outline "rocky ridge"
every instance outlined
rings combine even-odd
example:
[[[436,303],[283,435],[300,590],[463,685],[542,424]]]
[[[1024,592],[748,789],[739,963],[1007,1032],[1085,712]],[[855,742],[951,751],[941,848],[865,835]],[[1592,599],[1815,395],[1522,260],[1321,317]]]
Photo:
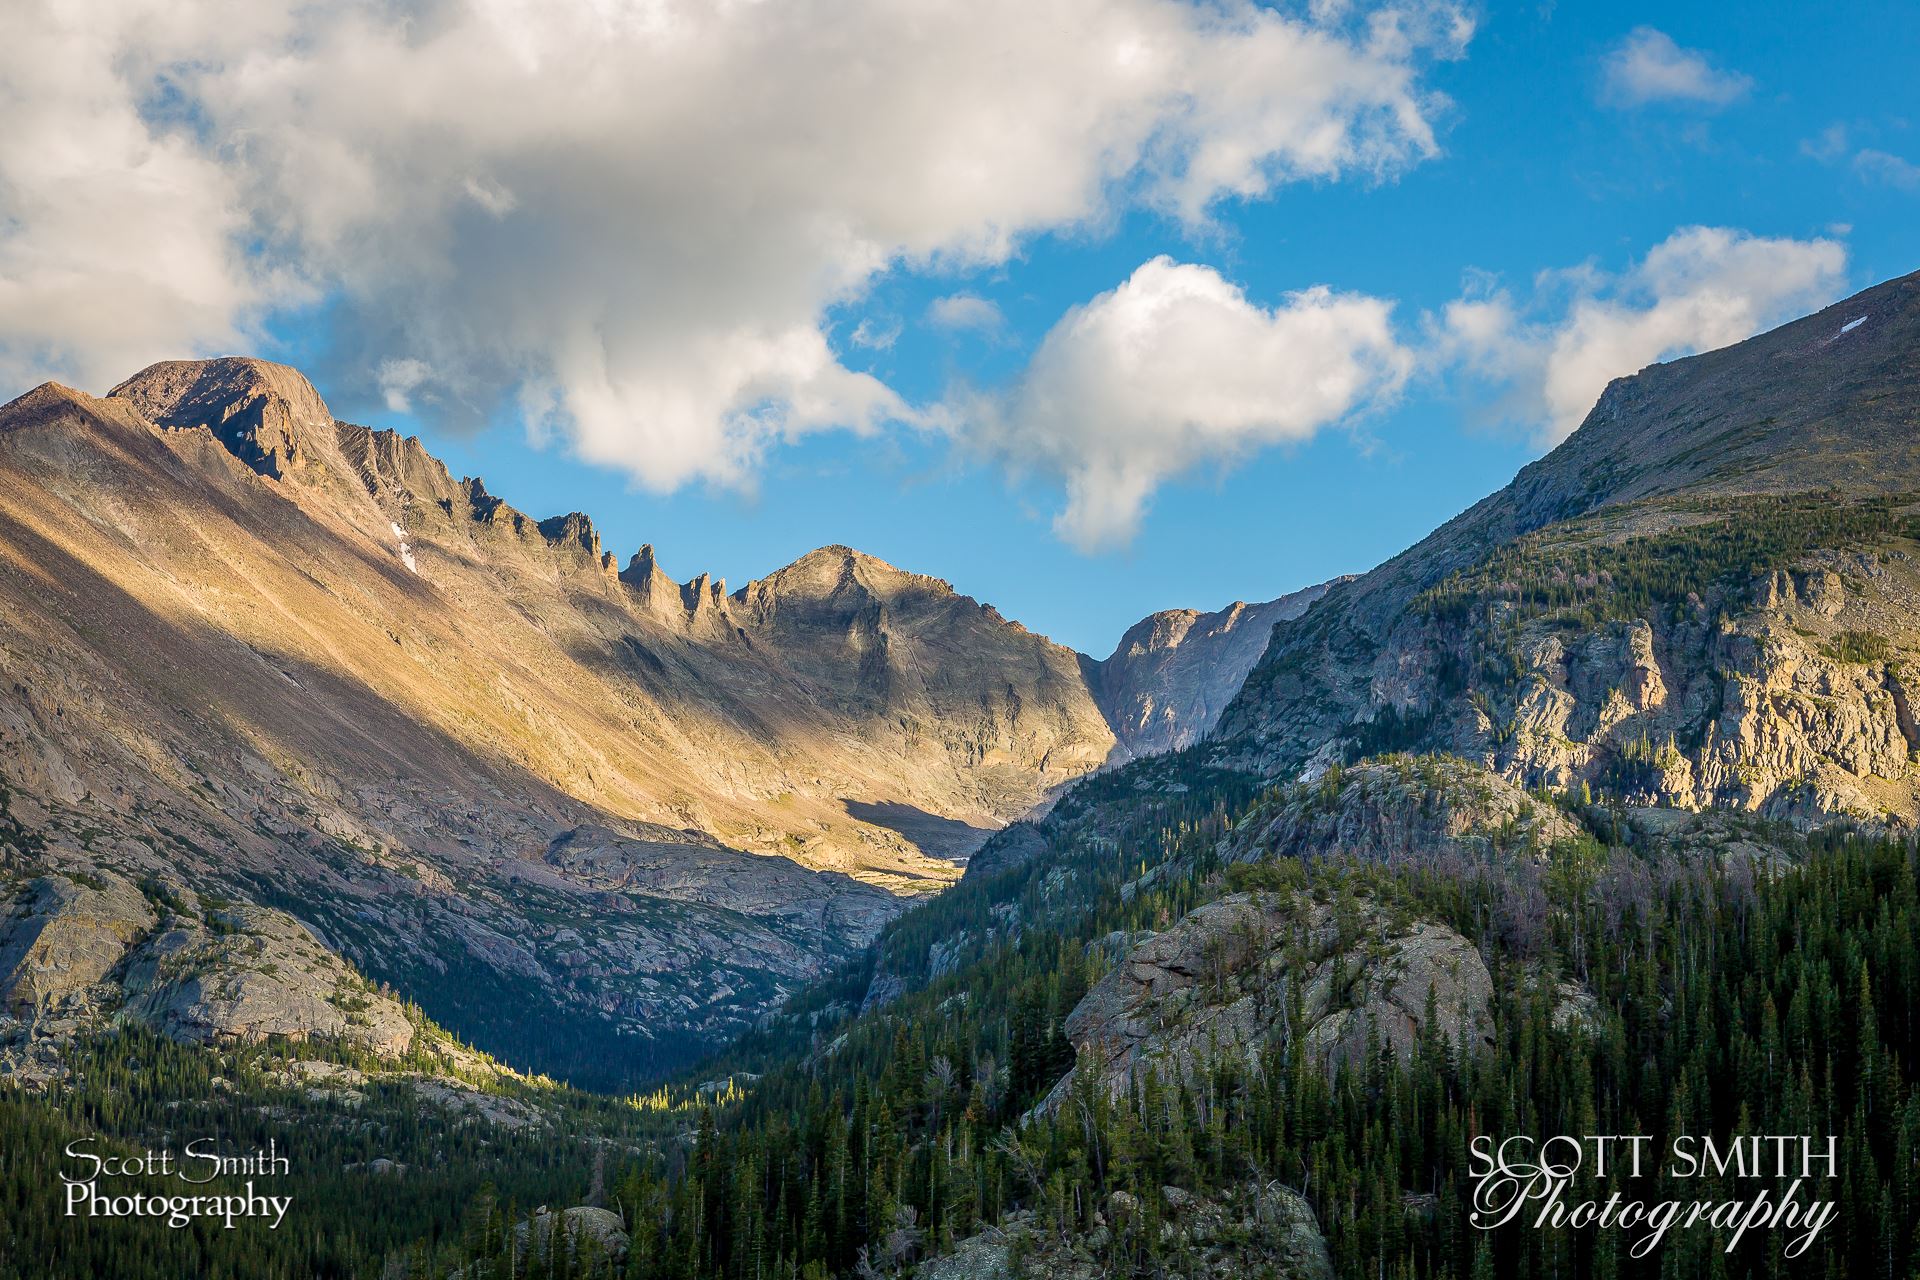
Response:
[[[734,591],[704,575],[675,583],[644,546],[622,570],[584,514],[532,520],[400,435],[339,421],[298,371],[259,360],[228,358],[153,365],[99,398],[50,383],[0,408],[0,892],[63,873],[141,884],[156,876],[208,897],[285,912],[360,970],[405,991],[461,1034],[533,1067],[630,1062],[641,1072],[719,1041],[865,943],[916,893],[947,885],[983,839],[1113,757],[1118,743],[1087,680],[1087,661],[932,579],[834,545]]]
[[[50,1047],[69,1034],[110,1021],[130,1021],[182,1042],[215,1045],[302,1041],[319,1036],[392,1061],[407,1054],[417,1029],[399,1002],[357,974],[307,928],[281,911],[202,898],[182,886],[151,880],[138,886],[108,871],[42,875],[28,884],[0,919],[0,1004],[12,1025],[0,1034],[0,1073],[33,1080],[58,1073]]]
[[[1920,467],[1909,444],[1920,415],[1920,276],[1904,277],[1728,349],[1656,366],[1611,384],[1579,431],[1507,486],[1374,571],[1333,588],[1308,616],[1283,624],[1217,728],[1221,760],[1291,776],[1384,749],[1442,750],[1479,761],[1518,782],[1687,808],[1727,805],[1805,822],[1843,816],[1908,823],[1920,818],[1909,670],[1920,645]]]
[[[1266,803],[1255,805],[1236,825],[1224,851],[1228,861],[1241,862],[1279,857],[1348,859],[1393,864],[1428,863],[1448,856],[1483,860],[1494,857],[1536,858],[1555,844],[1580,838],[1581,826],[1557,808],[1532,797],[1505,778],[1457,757],[1388,755],[1329,772]]]
[[[531,521],[399,436],[336,421],[304,378],[281,365],[228,359],[155,365],[100,399],[49,383],[0,410],[0,890],[67,873],[137,884],[157,875],[220,899],[287,909],[356,966],[415,995],[464,1034],[536,1066],[540,1048],[580,1038],[630,1046],[610,1059],[698,1051],[870,938],[911,892],[944,885],[980,838],[1108,756],[1114,740],[1079,677],[1077,657],[946,588],[837,547],[732,594],[701,580],[668,590],[647,551],[621,575],[585,516]]]
[[[1275,624],[1299,617],[1341,579],[1252,605],[1237,601],[1220,611],[1171,610],[1153,614],[1128,629],[1109,658],[1092,666],[1089,682],[1125,753],[1132,758],[1186,748],[1206,737],[1267,647]]]

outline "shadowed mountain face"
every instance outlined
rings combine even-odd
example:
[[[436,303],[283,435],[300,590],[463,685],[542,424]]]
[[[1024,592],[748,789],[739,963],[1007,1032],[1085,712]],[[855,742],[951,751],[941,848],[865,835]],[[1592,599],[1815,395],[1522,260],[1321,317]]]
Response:
[[[732,593],[703,577],[675,584],[644,549],[620,572],[584,516],[531,521],[394,434],[338,422],[298,372],[258,360],[158,364],[99,398],[49,384],[0,409],[0,826],[0,874],[13,886],[57,868],[172,881],[214,895],[286,908],[375,977],[390,980],[458,1030],[521,1061],[578,1073],[590,1057],[610,1081],[697,1051],[871,936],[911,892],[943,886],[980,839],[1108,758],[1115,740],[1084,681],[1080,657],[934,581],[839,546]]]
[[[1305,618],[1284,624],[1219,724],[1220,758],[1283,774],[1386,748],[1445,749],[1482,761],[1519,782],[1590,789],[1684,807],[1726,804],[1809,820],[1830,813],[1920,818],[1920,786],[1911,763],[1920,742],[1910,685],[1920,651],[1920,595],[1915,518],[1920,501],[1920,274],[1891,282],[1728,349],[1652,367],[1610,385],[1578,431],[1507,486],[1374,571],[1337,587]]]
[[[1109,659],[1089,666],[1089,682],[1126,755],[1136,757],[1186,748],[1207,735],[1265,650],[1276,623],[1299,617],[1334,584],[1325,582],[1258,605],[1237,602],[1220,611],[1169,610],[1151,615],[1127,630]]]

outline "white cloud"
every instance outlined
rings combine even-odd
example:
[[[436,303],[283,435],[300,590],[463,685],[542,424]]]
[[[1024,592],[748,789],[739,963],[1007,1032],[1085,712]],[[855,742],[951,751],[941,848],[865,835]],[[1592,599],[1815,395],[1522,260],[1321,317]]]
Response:
[[[1064,479],[1067,504],[1054,523],[1058,534],[1085,552],[1121,545],[1131,538],[1154,491],[1168,480],[1206,463],[1230,463],[1261,447],[1304,439],[1397,391],[1414,363],[1392,332],[1389,301],[1317,288],[1288,295],[1276,308],[1261,307],[1211,269],[1159,257],[1144,264],[1121,286],[1069,311],[1049,331],[1017,384],[1002,395],[959,406],[955,412],[978,443],[1017,466],[1036,467]]]
[[[0,399],[10,398],[31,381],[54,375],[98,391],[154,360],[183,352],[243,345],[262,306],[302,296],[298,285],[248,260],[241,245],[253,226],[242,179],[182,128],[159,127],[143,116],[144,101],[154,88],[153,65],[131,46],[130,35],[156,29],[161,15],[134,10],[115,21],[98,21],[86,6],[50,4],[10,10],[0,51],[0,305]]]
[[[870,430],[917,413],[887,386],[840,363],[823,318],[892,266],[999,264],[1035,233],[1100,224],[1124,204],[1146,205],[1201,224],[1220,199],[1257,196],[1292,180],[1390,176],[1434,152],[1437,99],[1420,82],[1427,60],[1458,55],[1472,26],[1445,4],[1293,16],[1243,0],[924,0],[800,0],[778,5],[679,0],[357,0],[319,6],[296,0],[106,0],[84,7],[29,0],[1,54],[0,353],[10,377],[64,373],[97,388],[154,357],[242,346],[261,311],[312,286],[334,298],[334,332],[351,336],[328,380],[385,396],[382,369],[431,367],[437,413],[467,406],[476,419],[513,397],[582,455],[660,490],[697,479],[746,484],[766,449],[812,430]]]
[[[1643,26],[1632,31],[1606,55],[1603,66],[1603,98],[1614,105],[1634,107],[1656,102],[1682,102],[1722,107],[1744,96],[1753,85],[1750,76],[1715,68],[1702,53],[1678,46],[1671,37],[1656,29]]]
[[[1855,174],[1863,180],[1908,190],[1920,189],[1920,165],[1899,155],[1878,148],[1864,147],[1852,152],[1850,164]],[[1829,125],[1816,139],[1803,140],[1799,147],[1803,155],[1825,164],[1833,164],[1846,159],[1851,148],[1849,130],[1843,122]]]
[[[898,320],[880,322],[868,316],[860,321],[849,336],[849,340],[854,346],[865,349],[882,351],[891,349],[899,338],[902,328]]]
[[[1835,299],[1845,282],[1846,249],[1836,240],[1761,238],[1735,229],[1696,227],[1677,230],[1625,273],[1612,277],[1590,267],[1543,275],[1542,286],[1571,288],[1572,298],[1556,318],[1529,323],[1508,293],[1483,291],[1450,304],[1435,322],[1430,355],[1436,364],[1463,367],[1509,388],[1502,412],[1536,427],[1543,446],[1560,442],[1580,424],[1608,382],[1658,361],[1728,345]]]
[[[1868,179],[1908,190],[1920,188],[1920,165],[1892,153],[1870,148],[1858,151],[1853,161],[1856,172]]]
[[[377,371],[377,381],[384,403],[389,410],[398,413],[413,413],[413,395],[434,376],[431,367],[422,360],[407,358],[382,361]]]
[[[1123,285],[1067,312],[1046,335],[1019,380],[1002,392],[965,398],[945,409],[946,427],[994,457],[1062,480],[1066,498],[1055,532],[1085,552],[1126,544],[1160,486],[1203,465],[1230,465],[1261,448],[1304,440],[1395,398],[1418,363],[1436,374],[1461,374],[1493,382],[1505,392],[1501,412],[1534,428],[1543,447],[1557,443],[1579,425],[1608,382],[1660,360],[1728,345],[1834,299],[1845,284],[1846,248],[1835,240],[1762,238],[1734,229],[1693,227],[1677,230],[1623,273],[1611,274],[1590,263],[1541,273],[1527,306],[1484,276],[1434,318],[1417,348],[1395,335],[1390,300],[1317,288],[1290,294],[1276,307],[1262,307],[1210,268],[1157,258],[1139,267]]]
[[[939,298],[930,304],[927,312],[928,320],[934,327],[952,332],[972,331],[986,333],[997,332],[1005,322],[999,307],[991,301],[969,293],[958,293]]]
[[[1801,154],[1824,163],[1831,163],[1841,158],[1848,150],[1848,130],[1845,124],[1837,122],[1829,125],[1817,138],[1801,140],[1800,147]]]

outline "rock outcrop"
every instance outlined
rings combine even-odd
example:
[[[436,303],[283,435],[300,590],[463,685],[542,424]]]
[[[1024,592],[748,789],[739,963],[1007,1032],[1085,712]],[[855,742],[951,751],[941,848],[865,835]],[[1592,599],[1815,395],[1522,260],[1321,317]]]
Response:
[[[625,1260],[631,1241],[619,1215],[608,1209],[582,1205],[555,1211],[543,1208],[527,1221],[516,1225],[515,1232],[522,1249],[531,1247],[542,1255],[553,1247],[556,1230],[576,1258],[589,1251],[617,1263]]]
[[[1251,1275],[1283,1280],[1333,1280],[1333,1263],[1313,1209],[1298,1192],[1276,1182],[1247,1184],[1208,1198],[1175,1187],[1155,1188],[1151,1213],[1141,1198],[1122,1190],[1110,1195],[1092,1231],[1067,1235],[1048,1229],[1030,1212],[1014,1212],[992,1229],[959,1242],[951,1253],[924,1263],[914,1273],[916,1280],[1103,1280],[1122,1271],[1142,1233],[1153,1233],[1155,1255],[1164,1260],[1164,1274],[1199,1280],[1243,1280]]]
[[[1401,919],[1374,905],[1361,902],[1349,915],[1301,896],[1242,893],[1210,902],[1132,950],[1071,1012],[1064,1028],[1076,1051],[1075,1065],[1041,1105],[1055,1108],[1083,1081],[1119,1096],[1141,1085],[1151,1073],[1166,1081],[1189,1081],[1214,1061],[1237,1058],[1256,1066],[1264,1050],[1299,1038],[1307,1057],[1328,1071],[1364,1065],[1370,1043],[1406,1062],[1427,1031],[1456,1055],[1490,1043],[1492,979],[1477,950],[1456,932],[1429,921]]]
[[[133,886],[116,877],[53,875],[35,879],[0,923],[0,1008],[15,1019],[28,1019],[49,1011],[63,1011],[85,998],[118,966],[131,947],[152,931],[158,919],[146,898]]]
[[[224,1045],[325,1037],[393,1060],[407,1052],[416,1030],[397,1001],[373,988],[305,927],[284,913],[255,905],[212,903],[177,885],[135,885],[107,871],[42,877],[25,886],[0,924],[0,994],[7,1014],[32,1036],[119,1019],[131,1020],[181,1042]]]
[[[1581,834],[1579,824],[1551,805],[1542,803],[1504,778],[1459,758],[1394,755],[1369,759],[1351,767],[1325,773],[1253,808],[1236,826],[1226,853],[1231,860],[1248,861],[1270,857],[1323,857],[1399,863],[1535,855]]]
[[[383,1058],[400,1058],[411,1044],[416,1030],[396,1001],[371,987],[299,923],[283,914],[249,904],[209,908],[201,920],[176,917],[131,955],[122,984],[129,1016],[178,1041],[217,1045],[254,1043],[277,1039],[298,1042],[317,1036],[364,1048]]]

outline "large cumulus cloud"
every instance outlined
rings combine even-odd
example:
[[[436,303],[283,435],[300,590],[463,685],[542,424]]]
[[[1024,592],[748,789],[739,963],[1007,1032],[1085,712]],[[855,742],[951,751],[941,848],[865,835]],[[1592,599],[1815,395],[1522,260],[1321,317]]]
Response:
[[[46,0],[19,16],[0,58],[9,129],[0,144],[0,372],[14,382],[55,373],[97,388],[149,358],[244,345],[274,309],[323,297],[331,308],[335,377],[393,405],[483,421],[508,404],[588,458],[662,490],[696,479],[746,484],[769,446],[820,429],[872,430],[926,413],[842,360],[826,316],[897,265],[1001,263],[1036,232],[1096,224],[1129,204],[1199,224],[1220,199],[1254,197],[1292,180],[1389,175],[1433,153],[1435,100],[1420,83],[1425,61],[1459,52],[1470,28],[1454,9],[1427,3],[1289,13],[1235,0],[915,0],[362,0],[319,6],[288,0]]]

